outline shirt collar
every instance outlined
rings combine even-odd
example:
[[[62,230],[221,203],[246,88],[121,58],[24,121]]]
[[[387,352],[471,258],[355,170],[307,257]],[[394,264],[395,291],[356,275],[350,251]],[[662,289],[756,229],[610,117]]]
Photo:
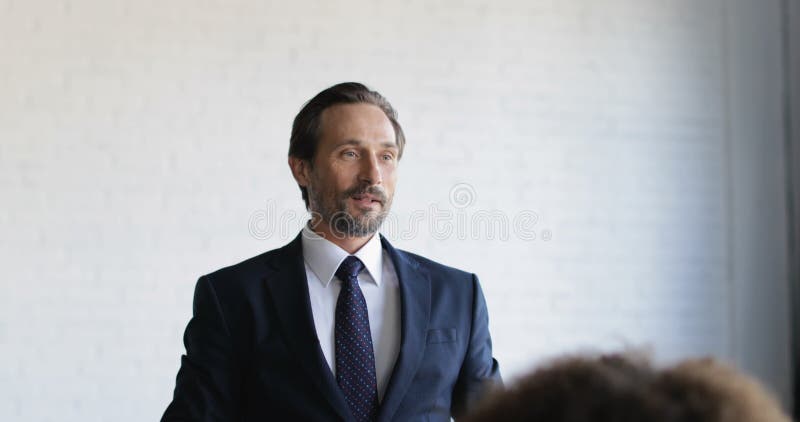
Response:
[[[339,246],[315,233],[305,224],[301,234],[302,248],[305,261],[323,285],[327,287],[341,264],[350,254]],[[371,237],[369,241],[353,254],[361,260],[375,284],[380,286],[382,281],[382,263],[383,257],[382,248],[379,236],[376,234]]]

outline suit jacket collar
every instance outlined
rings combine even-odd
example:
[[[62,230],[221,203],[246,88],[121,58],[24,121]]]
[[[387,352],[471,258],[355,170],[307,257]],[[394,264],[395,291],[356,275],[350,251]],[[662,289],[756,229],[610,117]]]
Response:
[[[329,403],[344,420],[352,420],[351,413],[320,348],[310,304],[302,250],[301,233],[294,240],[271,255],[267,263],[268,270],[265,279],[272,303],[280,321],[287,344],[300,360],[300,365]],[[381,235],[381,244],[393,262],[399,280],[401,303],[401,330],[400,349],[379,412],[379,421],[389,421],[397,410],[418,368],[423,354],[430,313],[430,287],[428,275],[410,255],[396,249]]]
[[[393,261],[398,278],[400,288],[401,304],[401,331],[400,348],[396,362],[379,411],[378,421],[387,421],[391,420],[407,391],[410,384],[416,373],[422,358],[424,350],[430,315],[431,294],[430,289],[430,280],[426,271],[420,267],[419,263],[407,254],[394,248],[385,238],[381,236],[382,245]]]
[[[321,392],[338,414],[345,420],[352,420],[352,415],[320,348],[310,304],[307,281],[302,253],[301,235],[298,235],[294,240],[270,256],[268,263],[268,271],[264,279],[274,308],[278,317],[284,339],[292,352],[298,358],[300,367],[305,371],[308,378]]]

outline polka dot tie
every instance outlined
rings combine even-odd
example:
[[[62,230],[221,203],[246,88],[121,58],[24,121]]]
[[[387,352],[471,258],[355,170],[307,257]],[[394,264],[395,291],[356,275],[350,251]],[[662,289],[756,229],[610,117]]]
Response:
[[[348,256],[342,263],[334,275],[342,281],[342,287],[337,300],[335,315],[335,361],[337,382],[342,391],[356,421],[373,421],[377,418],[378,400],[375,362],[366,302],[358,283],[357,276],[364,268],[363,263],[356,256]]]

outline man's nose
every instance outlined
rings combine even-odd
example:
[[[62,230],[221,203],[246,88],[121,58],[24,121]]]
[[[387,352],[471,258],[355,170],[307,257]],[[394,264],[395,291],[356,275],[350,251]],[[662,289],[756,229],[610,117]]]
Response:
[[[376,185],[382,183],[382,175],[380,166],[378,161],[378,157],[371,155],[363,159],[361,168],[360,177],[361,181],[369,183],[371,185]]]

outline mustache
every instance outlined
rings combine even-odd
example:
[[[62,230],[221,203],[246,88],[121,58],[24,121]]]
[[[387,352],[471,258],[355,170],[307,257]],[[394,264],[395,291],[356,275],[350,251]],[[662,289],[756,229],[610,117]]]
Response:
[[[381,204],[385,204],[387,200],[387,196],[383,189],[379,187],[375,186],[356,186],[343,192],[342,196],[346,198],[356,195],[361,195],[368,194],[372,196],[381,202]]]

